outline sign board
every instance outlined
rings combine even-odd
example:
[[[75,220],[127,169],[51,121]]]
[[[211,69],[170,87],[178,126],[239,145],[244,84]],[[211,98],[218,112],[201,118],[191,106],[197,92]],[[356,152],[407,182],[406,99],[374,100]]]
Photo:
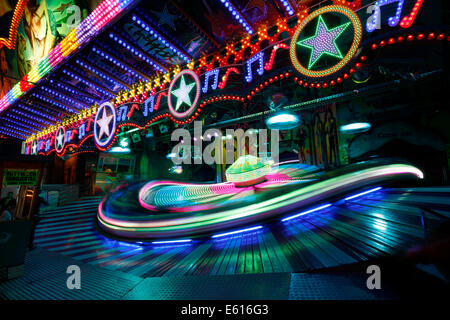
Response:
[[[38,179],[39,170],[35,169],[24,170],[22,169],[5,169],[4,176],[4,185],[8,186],[9,185],[16,185],[35,186],[37,185]]]

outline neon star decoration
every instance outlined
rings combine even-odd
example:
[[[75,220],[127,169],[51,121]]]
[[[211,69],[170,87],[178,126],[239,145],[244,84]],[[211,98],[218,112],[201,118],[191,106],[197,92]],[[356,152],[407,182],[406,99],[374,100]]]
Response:
[[[94,121],[94,137],[96,145],[101,149],[107,148],[113,139],[115,135],[117,120],[117,116],[116,111],[113,105],[109,102],[105,102],[105,103],[101,105],[97,111]]]
[[[56,135],[55,144],[55,149],[58,154],[62,153],[63,149],[64,151],[65,141],[66,140],[65,138],[66,134],[65,129],[63,126],[60,126],[57,131]]]
[[[343,58],[341,51],[336,43],[336,41],[339,37],[347,28],[352,22],[348,22],[331,29],[327,25],[324,20],[322,15],[320,15],[318,21],[316,29],[315,35],[297,42],[297,46],[298,45],[311,49],[311,53],[309,62],[308,69],[311,69],[320,59],[323,55],[327,55],[335,57],[339,59]]]
[[[179,73],[172,81],[169,88],[168,95],[168,103],[169,111],[177,118],[184,118],[190,115],[196,107],[200,94],[200,88],[201,86],[199,77],[192,71],[187,69]],[[191,93],[194,89],[195,95],[193,101],[191,98]],[[185,107],[186,104],[187,108],[183,111],[179,111],[180,108]],[[175,108],[174,109],[173,100],[176,100]]]
[[[37,155],[37,152],[38,144],[37,140],[34,140],[32,146],[32,155]]]
[[[329,76],[337,72],[345,66],[354,56],[361,40],[362,32],[361,22],[356,14],[350,9],[344,6],[333,5],[324,7],[315,11],[302,21],[292,37],[290,49],[290,54],[291,60],[295,68],[303,75],[313,78],[321,78]],[[343,33],[350,33],[350,29],[353,29],[353,40],[350,47],[346,53],[343,53],[336,43],[336,42]],[[330,29],[323,17],[324,14],[329,14],[346,17],[349,21],[338,26]],[[335,57],[338,62],[332,66],[322,70],[311,70],[323,56],[330,56]],[[303,66],[298,59],[297,50],[300,46],[311,50],[308,66]],[[304,39],[299,39],[304,29],[316,18],[318,19],[316,27],[315,35]],[[349,28],[351,24],[353,28]]]
[[[96,121],[100,128],[99,139],[101,139],[104,134],[106,134],[108,138],[110,135],[109,125],[113,117],[113,115],[108,115],[106,114],[106,110],[107,109],[103,108],[103,112],[102,117],[100,120]]]
[[[177,97],[177,101],[175,109],[177,111],[182,104],[185,103],[190,107],[192,105],[191,100],[189,95],[191,91],[195,85],[194,81],[188,85],[187,85],[185,81],[184,76],[181,76],[181,78],[180,87],[177,89],[172,91],[171,93]]]

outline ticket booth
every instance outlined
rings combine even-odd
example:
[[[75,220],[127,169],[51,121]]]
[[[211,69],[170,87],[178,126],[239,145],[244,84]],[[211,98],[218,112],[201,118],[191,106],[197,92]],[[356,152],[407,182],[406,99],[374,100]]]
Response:
[[[23,220],[32,218],[32,216],[38,209],[40,188],[47,162],[46,158],[38,156],[16,156],[15,158],[9,157],[6,159],[0,159],[0,199],[4,199],[12,196],[16,205],[12,220]]]
[[[24,261],[27,247],[29,247],[30,239],[32,233],[33,217],[38,209],[40,187],[46,166],[47,159],[39,156],[18,156],[0,156],[0,193],[1,197],[0,201],[2,205],[8,200],[8,204],[12,202],[15,206],[10,211],[12,217],[12,221],[0,222],[0,280],[7,279],[11,279],[23,276],[24,272]]]

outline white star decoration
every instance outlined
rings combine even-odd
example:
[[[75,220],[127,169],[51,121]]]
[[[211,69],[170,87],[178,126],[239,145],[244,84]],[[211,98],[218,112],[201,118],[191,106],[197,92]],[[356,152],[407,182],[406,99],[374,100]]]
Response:
[[[32,147],[32,154],[36,154],[37,152],[37,143],[38,142],[34,141]]]
[[[346,23],[338,26],[330,30],[324,21],[322,16],[319,16],[318,22],[316,30],[315,35],[297,42],[298,45],[311,49],[311,54],[308,69],[310,69],[322,56],[326,54],[341,59],[343,58],[342,54],[337,45],[336,41],[339,37],[347,28],[351,23],[351,22]]]
[[[114,116],[112,114],[108,116],[107,116],[105,107],[103,107],[103,109],[102,118],[98,120],[97,121],[98,126],[100,127],[100,131],[98,135],[98,140],[99,138],[100,140],[105,133],[108,138],[110,136],[110,132],[109,125],[111,121]]]
[[[63,146],[63,142],[64,136],[63,130],[59,129],[56,137],[57,143],[57,149],[59,149]]]
[[[192,104],[189,94],[192,89],[196,84],[197,83],[193,82],[188,85],[186,85],[183,74],[181,77],[180,85],[178,89],[172,91],[171,93],[177,97],[177,101],[175,109],[177,111],[183,102],[187,104],[190,107]]]

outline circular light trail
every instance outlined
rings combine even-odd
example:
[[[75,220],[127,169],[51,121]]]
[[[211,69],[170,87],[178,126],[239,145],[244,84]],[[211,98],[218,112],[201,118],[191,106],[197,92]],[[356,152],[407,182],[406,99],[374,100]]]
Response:
[[[237,187],[232,183],[204,184],[182,183],[170,181],[154,181],[144,184],[119,188],[102,201],[99,207],[98,220],[101,227],[114,235],[131,238],[170,239],[205,235],[220,231],[233,229],[276,217],[284,219],[286,215],[312,205],[321,204],[331,197],[342,196],[371,185],[392,179],[397,176],[423,178],[423,173],[414,166],[403,164],[374,165],[373,163],[354,165],[352,170],[333,176],[327,174],[315,175],[310,171],[305,171],[307,166],[296,163],[277,166],[275,170],[266,176],[267,181],[249,187]]]

